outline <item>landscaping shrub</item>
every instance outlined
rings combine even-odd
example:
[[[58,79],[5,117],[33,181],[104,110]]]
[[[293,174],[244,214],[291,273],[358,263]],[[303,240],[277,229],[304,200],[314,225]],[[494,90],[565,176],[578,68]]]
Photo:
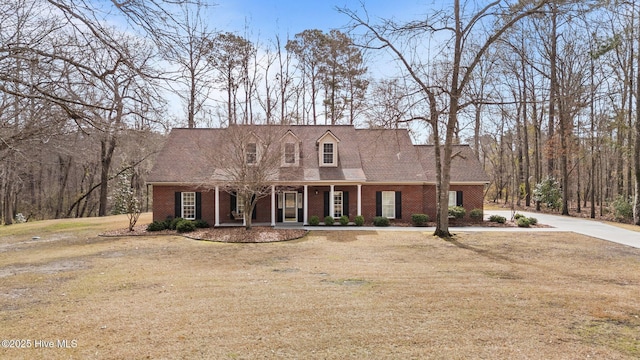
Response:
[[[167,229],[166,224],[163,220],[163,222],[158,221],[154,221],[147,226],[147,231],[153,232],[156,231],[161,231]]]
[[[198,219],[194,221],[194,224],[196,228],[209,228],[210,226],[207,221],[200,219]]]
[[[334,225],[335,219],[331,216],[326,216],[324,219],[324,224],[329,226]]]
[[[454,207],[449,207],[449,216],[454,218],[456,219],[460,219],[464,217],[466,213],[466,211],[463,207],[459,206],[452,206]]]
[[[309,218],[309,225],[314,226],[318,226],[320,222],[319,217],[315,215],[314,215]]]
[[[383,227],[389,226],[390,224],[390,222],[388,218],[380,216],[376,217],[374,217],[373,222],[374,226]]]
[[[429,219],[428,215],[424,214],[412,214],[411,219],[414,226],[422,226],[426,225],[429,220]]]
[[[177,230],[177,224],[185,219],[182,218],[180,217],[177,218],[172,219],[174,220],[170,220],[169,225],[167,228],[171,230]]]
[[[516,221],[518,227],[529,227],[530,225],[529,219],[525,217],[521,217],[517,219],[517,223]]]
[[[470,218],[475,221],[482,221],[483,217],[483,210],[481,209],[476,208],[476,209],[471,210],[469,214]]]
[[[631,199],[627,198],[622,195],[618,195],[611,205],[616,222],[617,221],[625,221],[633,219],[633,208]]]
[[[529,217],[528,220],[531,226],[532,225],[536,225],[538,221],[537,218],[531,217]]]
[[[556,210],[560,209],[562,202],[562,197],[559,183],[552,177],[547,177],[546,179],[536,185],[533,191],[533,199],[544,204],[549,208]]]
[[[195,224],[193,221],[187,220],[182,219],[181,221],[177,222],[176,227],[177,232],[182,233],[190,232],[195,230],[196,228]]]
[[[523,217],[526,217],[523,214],[517,213],[514,216],[514,220],[517,220]]]
[[[339,221],[342,226],[343,225],[348,225],[349,221],[349,217],[345,215],[344,215],[339,218]]]
[[[354,218],[354,222],[356,226],[363,226],[365,221],[364,217],[360,215],[359,215]]]
[[[491,222],[495,222],[498,223],[503,224],[506,222],[506,218],[504,216],[496,215],[492,215],[489,217],[489,221]]]

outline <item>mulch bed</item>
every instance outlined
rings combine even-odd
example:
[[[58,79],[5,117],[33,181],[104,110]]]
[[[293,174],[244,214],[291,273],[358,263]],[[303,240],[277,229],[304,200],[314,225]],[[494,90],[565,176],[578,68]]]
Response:
[[[260,243],[286,241],[291,240],[298,239],[306,235],[308,231],[303,229],[276,229],[269,227],[255,226],[248,230],[243,227],[226,227],[198,229],[192,232],[186,233],[179,233],[174,230],[166,230],[151,232],[146,230],[146,225],[135,226],[131,232],[126,229],[121,229],[105,232],[101,236],[115,237],[128,236],[147,236],[170,235],[180,235],[191,239],[209,241],[235,243]]]
[[[261,243],[287,241],[301,238],[305,236],[308,231],[303,229],[283,229],[261,226],[254,226],[251,230],[247,230],[243,227],[227,227],[196,229],[195,231],[187,233],[179,233],[174,230],[165,230],[152,232],[146,231],[147,225],[134,226],[134,231],[129,232],[127,228],[104,232],[101,236],[115,237],[128,236],[141,236],[180,235],[191,239],[207,241],[234,243]],[[450,226],[455,227],[476,226],[494,228],[517,227],[514,221],[508,221],[504,224],[485,221],[486,222],[460,222],[462,223],[451,222]],[[543,224],[531,225],[531,228],[545,228],[549,226]],[[413,226],[410,224],[406,223],[397,223],[392,226]],[[427,226],[435,227],[435,223],[428,223]],[[335,226],[336,231],[340,229],[340,226]]]

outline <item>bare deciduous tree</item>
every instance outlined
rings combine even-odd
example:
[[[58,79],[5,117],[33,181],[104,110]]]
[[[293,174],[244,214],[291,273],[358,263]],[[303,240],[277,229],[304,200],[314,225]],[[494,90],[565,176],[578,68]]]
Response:
[[[372,24],[369,19],[360,17],[356,12],[346,9],[339,10],[351,18],[356,27],[365,27],[369,36],[366,46],[388,49],[400,61],[412,80],[416,82],[429,100],[431,111],[431,125],[434,133],[437,188],[437,214],[435,235],[449,238],[448,202],[451,164],[454,130],[458,123],[458,114],[461,109],[461,100],[468,87],[475,69],[488,50],[506,31],[523,18],[540,12],[546,2],[542,1],[530,4],[521,2],[512,6],[502,6],[502,1],[494,1],[478,9],[474,14],[464,14],[459,0],[454,0],[452,12],[437,12],[423,20],[414,21],[404,24],[396,24],[389,19],[380,25]],[[425,74],[421,68],[426,64],[413,61],[400,45],[394,44],[394,39],[399,42],[424,34],[430,36],[442,32],[449,32],[450,40],[446,43],[453,58],[447,59],[448,71],[445,84],[440,87],[447,98],[447,115],[442,156],[438,124],[434,118],[434,114],[440,115],[434,105],[438,94],[435,86],[437,82],[429,74]],[[477,29],[485,24],[488,18],[496,19],[496,27],[486,32],[478,46],[470,47],[467,41]]]

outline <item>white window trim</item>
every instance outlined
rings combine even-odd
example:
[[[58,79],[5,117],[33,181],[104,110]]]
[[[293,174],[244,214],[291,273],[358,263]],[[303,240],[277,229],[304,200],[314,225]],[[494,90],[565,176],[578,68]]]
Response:
[[[236,194],[236,213],[239,214],[243,214],[244,212],[244,197],[237,193]]]
[[[251,142],[253,143],[249,143],[248,142],[245,156],[245,160],[248,165],[254,165],[258,163],[259,155],[259,150],[258,143],[256,142]],[[250,162],[249,159],[249,146],[251,145],[255,145],[255,153],[250,153],[255,155],[254,161]]]
[[[334,213],[334,218],[340,218],[343,214],[344,216],[344,200],[343,191],[335,191],[333,192],[334,196],[334,203],[333,201],[334,206],[334,210],[333,215]],[[336,210],[336,209],[339,204],[339,216],[338,214]],[[339,201],[338,203],[338,199],[339,197]]]
[[[319,145],[319,158],[320,156],[319,162],[320,166],[329,167],[333,167],[337,166],[337,142],[329,141],[324,141],[326,142],[321,142]],[[325,144],[332,144],[332,150],[333,148],[332,157],[332,161],[331,163],[325,162]]]
[[[448,204],[449,207],[455,207],[457,203],[457,191],[449,191],[449,195]]]
[[[299,155],[298,157],[299,150],[299,146],[297,142],[284,142],[282,145],[282,166],[285,167],[290,167],[299,166]],[[290,163],[286,161],[286,148],[287,144],[293,144],[294,150],[293,154],[294,156],[294,162]]]
[[[182,192],[181,195],[181,217],[184,219],[191,220],[195,220],[196,216],[196,205],[197,207],[196,201],[197,201],[195,192]],[[193,204],[186,204],[185,198],[192,196],[193,198]],[[189,209],[193,211],[193,216],[188,216],[186,215],[187,211],[185,210]]]
[[[382,191],[382,216],[391,219],[395,219],[396,210],[395,195],[396,191]]]

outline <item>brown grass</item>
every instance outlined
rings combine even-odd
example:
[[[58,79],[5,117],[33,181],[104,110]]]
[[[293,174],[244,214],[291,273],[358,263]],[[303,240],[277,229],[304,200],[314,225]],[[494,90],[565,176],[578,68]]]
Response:
[[[290,242],[257,244],[229,244],[197,241],[173,236],[108,238],[95,236],[106,228],[117,228],[116,224],[82,225],[41,223],[0,228],[0,338],[31,340],[30,349],[0,348],[0,358],[92,358],[109,359],[150,358],[214,358],[219,359],[292,358],[340,359],[349,358],[533,358],[585,358],[630,359],[640,357],[640,250],[572,234],[556,233],[461,233],[448,243],[423,232],[353,231],[312,232],[304,238]],[[35,348],[35,340],[69,340],[67,348]]]

